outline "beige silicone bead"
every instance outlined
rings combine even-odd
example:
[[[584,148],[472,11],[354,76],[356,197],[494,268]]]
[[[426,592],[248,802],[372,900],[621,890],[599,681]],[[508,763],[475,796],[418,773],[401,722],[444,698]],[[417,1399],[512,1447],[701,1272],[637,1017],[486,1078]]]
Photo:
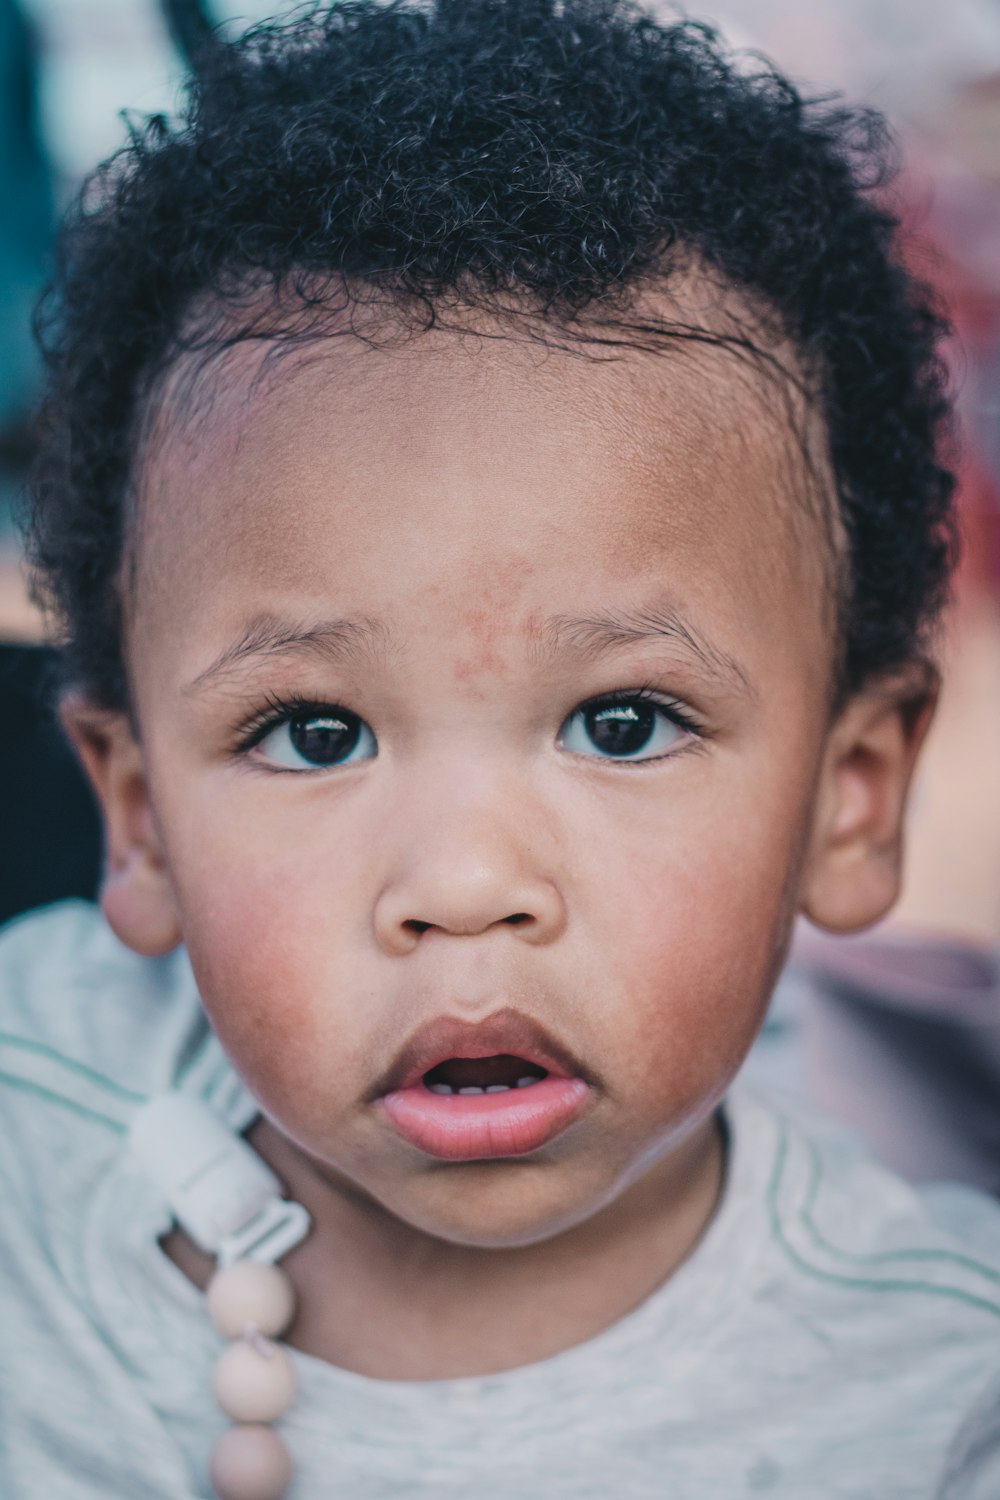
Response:
[[[218,1404],[224,1413],[237,1423],[268,1423],[276,1420],[285,1413],[294,1400],[296,1384],[294,1367],[288,1354],[282,1347],[257,1336],[252,1342],[244,1339],[231,1344],[218,1358],[213,1373],[213,1390]]]
[[[270,1428],[262,1426],[243,1426],[230,1429],[217,1440],[210,1459],[209,1472],[212,1485],[219,1500],[281,1500],[290,1485],[293,1471],[291,1456],[282,1438]]]
[[[280,1336],[289,1326],[295,1313],[295,1292],[290,1279],[285,1272],[275,1265],[249,1260],[240,1260],[214,1274],[207,1290],[208,1310],[215,1328],[226,1338],[241,1338],[249,1322],[267,1337]]]

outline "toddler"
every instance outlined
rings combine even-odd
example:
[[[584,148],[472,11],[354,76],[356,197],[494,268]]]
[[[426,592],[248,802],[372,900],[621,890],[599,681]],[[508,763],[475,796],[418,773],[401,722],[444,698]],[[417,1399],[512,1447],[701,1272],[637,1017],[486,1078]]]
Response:
[[[0,1491],[8,1500],[335,1500],[549,1497],[565,1500],[930,1500],[955,1479],[964,1425],[1000,1375],[1000,1270],[995,1206],[970,1195],[960,1231],[829,1129],[795,1124],[732,1082],[763,1018],[799,912],[829,931],[859,931],[894,904],[906,790],[936,696],[931,641],[953,554],[937,317],[895,259],[878,120],[802,99],[761,62],[732,64],[708,30],[656,20],[622,0],[346,0],[208,51],[183,119],[151,121],[90,183],[67,223],[42,326],[50,383],[29,527],[32,562],[62,640],[61,718],[101,802],[107,847],[100,906],[64,903],[16,921],[0,939],[3,1254]]]

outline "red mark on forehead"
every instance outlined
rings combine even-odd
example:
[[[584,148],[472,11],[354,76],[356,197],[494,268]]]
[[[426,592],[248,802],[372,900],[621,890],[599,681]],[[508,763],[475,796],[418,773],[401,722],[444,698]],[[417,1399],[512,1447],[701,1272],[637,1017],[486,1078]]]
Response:
[[[501,677],[507,676],[507,665],[496,648],[497,637],[503,632],[501,617],[492,610],[475,610],[467,613],[462,619],[462,638],[475,648],[456,659],[453,669],[456,681],[467,684],[478,677],[489,674]]]
[[[465,610],[458,619],[456,629],[456,644],[463,649],[453,663],[455,681],[466,685],[483,676],[507,677],[509,668],[498,643],[526,630],[526,626],[515,624],[513,606],[526,581],[536,570],[526,558],[513,557],[497,563],[475,581],[475,607]],[[534,614],[540,619],[542,612],[535,610]]]
[[[542,608],[536,607],[528,611],[523,618],[520,628],[522,635],[528,640],[534,642],[540,638],[545,617]]]

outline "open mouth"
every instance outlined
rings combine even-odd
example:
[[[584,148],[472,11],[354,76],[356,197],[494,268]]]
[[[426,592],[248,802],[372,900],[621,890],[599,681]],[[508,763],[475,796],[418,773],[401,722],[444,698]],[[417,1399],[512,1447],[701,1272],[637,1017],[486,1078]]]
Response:
[[[452,1058],[429,1070],[423,1077],[424,1086],[435,1095],[469,1097],[485,1094],[494,1095],[531,1087],[549,1075],[547,1070],[525,1059],[508,1054],[481,1058]]]
[[[463,1161],[522,1156],[552,1141],[578,1117],[592,1090],[575,1060],[538,1023],[516,1011],[504,1010],[475,1025],[443,1016],[421,1028],[403,1049],[373,1100],[398,1135],[409,1144],[440,1160]]]

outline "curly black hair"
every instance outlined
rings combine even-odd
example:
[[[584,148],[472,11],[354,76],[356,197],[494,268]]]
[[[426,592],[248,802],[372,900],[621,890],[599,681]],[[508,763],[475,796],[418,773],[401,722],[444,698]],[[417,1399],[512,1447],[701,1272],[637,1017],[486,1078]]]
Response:
[[[626,0],[342,0],[206,49],[180,120],[148,119],[86,185],[61,231],[55,280],[38,320],[49,376],[42,444],[26,526],[38,594],[62,623],[66,677],[105,706],[127,706],[120,592],[133,470],[147,396],[204,308],[226,308],[226,338],[260,336],[259,289],[271,287],[287,333],[334,303],[380,299],[426,326],[448,305],[529,309],[536,328],[566,332],[691,258],[765,308],[794,345],[825,423],[846,548],[839,669],[844,692],[920,656],[945,595],[954,551],[952,477],[940,458],[949,405],[936,343],[944,327],[929,295],[902,268],[882,187],[892,172],[892,144],[878,115],[804,98],[765,62],[729,58],[711,29],[685,22],[661,23]],[[217,317],[200,328],[205,340],[221,339]],[[299,298],[301,318],[288,316],[289,299]]]

